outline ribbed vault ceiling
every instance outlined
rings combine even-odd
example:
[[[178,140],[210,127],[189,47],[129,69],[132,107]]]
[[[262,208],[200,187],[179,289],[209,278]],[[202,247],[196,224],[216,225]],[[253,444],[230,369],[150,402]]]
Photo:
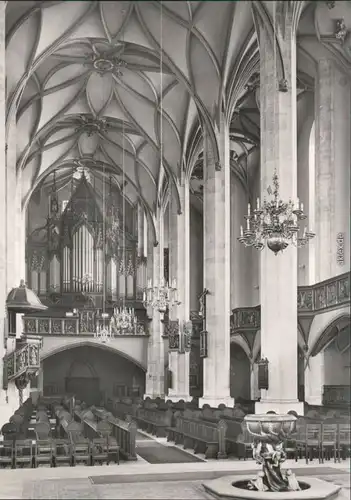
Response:
[[[179,182],[182,172],[191,169],[202,147],[197,139],[201,122],[214,133],[218,110],[235,101],[244,87],[243,72],[249,77],[258,61],[258,51],[249,2],[146,2],[27,2],[12,1],[7,4],[7,74],[8,122],[17,106],[17,168],[22,170],[23,200],[49,171],[59,168],[57,175],[69,177],[73,160],[87,163],[101,171],[112,171],[118,183],[124,168],[126,182],[125,193],[132,202],[140,197],[152,213],[163,198],[167,182]]]
[[[122,184],[122,171],[126,181],[123,191],[133,204],[139,198],[151,215],[164,200],[168,182],[178,184],[183,174],[187,175],[201,163],[202,145],[201,125],[205,125],[214,138],[220,110],[224,110],[231,121],[231,156],[234,167],[245,169],[251,152],[257,151],[259,144],[259,107],[254,83],[259,67],[259,55],[250,2],[148,1],[73,1],[9,1],[6,8],[7,54],[7,121],[9,138],[13,116],[17,115],[17,171],[21,172],[22,196],[24,202],[42,179],[55,169],[61,185],[70,180],[72,166],[85,166],[101,175],[114,175],[115,182]],[[272,2],[260,2],[268,12]],[[257,164],[258,153],[252,161]]]

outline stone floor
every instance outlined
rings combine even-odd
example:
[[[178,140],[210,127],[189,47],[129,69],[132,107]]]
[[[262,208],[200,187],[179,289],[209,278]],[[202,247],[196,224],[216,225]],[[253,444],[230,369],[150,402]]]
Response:
[[[231,474],[238,472],[258,470],[253,461],[213,461],[205,463],[152,465],[143,462],[127,463],[118,465],[88,467],[78,466],[74,468],[64,467],[53,469],[42,467],[38,469],[0,470],[0,499],[10,498],[23,499],[139,499],[181,499],[186,500],[211,498],[202,488],[203,481],[225,474]],[[350,460],[341,464],[328,463],[324,464],[312,463],[307,466],[301,461],[296,465],[294,461],[286,465],[295,468],[298,475],[305,475],[313,472],[313,476],[343,486],[337,500],[345,500],[350,499]]]
[[[260,469],[253,460],[239,461],[234,459],[220,460],[213,460],[195,463],[180,463],[152,465],[141,459],[135,462],[90,467],[84,466],[51,468],[46,466],[35,469],[0,470],[0,499],[122,499],[179,499],[186,500],[211,498],[204,490],[202,485],[204,481],[225,475],[247,472],[253,475]],[[350,460],[343,461],[338,465],[331,461],[321,464],[315,461],[307,465],[304,460],[294,461],[288,460],[285,467],[294,469],[297,475],[310,475],[343,486],[337,500],[350,500]],[[167,442],[163,439],[157,441],[167,446]],[[138,445],[142,446],[142,440],[140,436]]]

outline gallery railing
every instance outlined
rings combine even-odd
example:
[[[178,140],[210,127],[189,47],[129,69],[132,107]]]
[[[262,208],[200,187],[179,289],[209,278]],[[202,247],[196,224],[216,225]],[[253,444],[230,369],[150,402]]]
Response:
[[[64,318],[38,318],[32,316],[29,318],[23,318],[23,328],[25,334],[52,335],[66,335],[70,336],[75,335],[94,335],[100,328],[108,328],[109,321],[102,319],[92,319],[88,320],[80,316]],[[136,324],[129,328],[121,329],[114,332],[114,336],[118,335],[123,336],[143,336],[148,335],[146,326],[143,322],[139,322]]]
[[[310,286],[299,286],[297,292],[297,301],[298,315],[303,316],[314,315],[322,313],[328,310],[340,308],[350,303],[350,273],[346,273],[315,284]],[[246,330],[257,331],[260,327],[260,305],[253,307],[244,307],[233,309],[230,319],[230,328],[231,334]]]

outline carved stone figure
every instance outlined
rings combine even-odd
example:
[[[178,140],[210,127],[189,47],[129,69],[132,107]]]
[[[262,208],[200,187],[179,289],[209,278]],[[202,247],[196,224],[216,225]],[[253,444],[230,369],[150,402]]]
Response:
[[[298,482],[293,474],[290,470],[282,470],[281,465],[286,459],[286,454],[283,448],[283,441],[294,431],[296,423],[296,418],[291,415],[287,415],[266,414],[264,415],[246,415],[245,420],[249,432],[255,439],[252,445],[253,451],[253,457],[258,464],[262,465],[262,470],[255,479],[250,480],[248,484],[248,488],[253,490],[278,492],[287,491],[297,491],[301,489]]]

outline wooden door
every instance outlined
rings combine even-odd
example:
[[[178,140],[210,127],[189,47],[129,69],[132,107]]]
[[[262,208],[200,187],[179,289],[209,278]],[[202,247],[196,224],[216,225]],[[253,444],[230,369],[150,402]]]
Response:
[[[100,395],[99,378],[87,377],[67,377],[65,385],[66,389],[66,393],[73,394],[80,400],[85,402],[88,406],[93,405],[100,405]]]

